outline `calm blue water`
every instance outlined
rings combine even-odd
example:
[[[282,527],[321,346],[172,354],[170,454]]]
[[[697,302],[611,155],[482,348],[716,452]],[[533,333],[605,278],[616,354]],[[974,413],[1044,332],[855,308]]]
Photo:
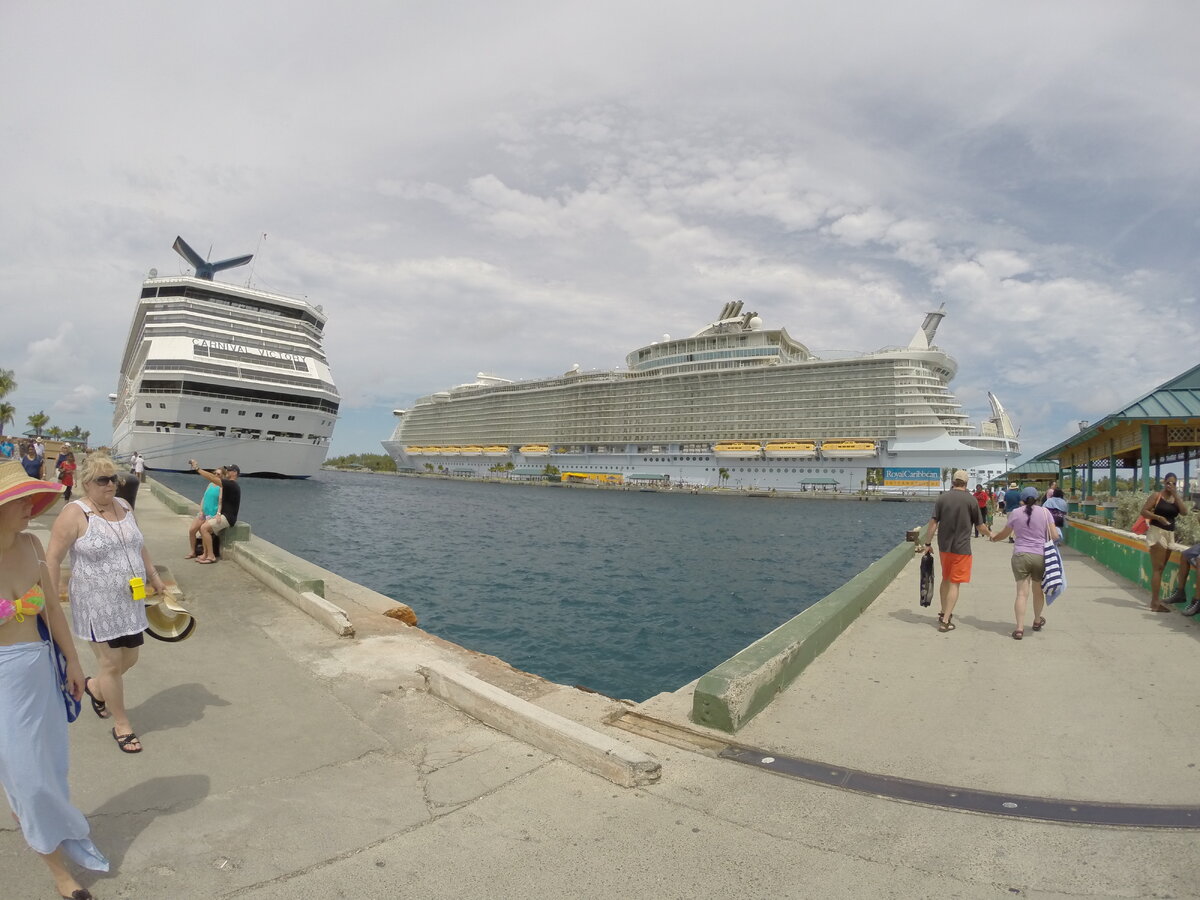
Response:
[[[684,685],[832,591],[899,542],[907,529],[929,520],[930,502],[866,503],[517,486],[330,472],[306,481],[243,480],[242,516],[258,535],[343,576],[411,605],[424,629],[558,682],[584,685],[609,695],[638,700]],[[162,481],[194,500],[202,495],[203,482],[196,476],[164,475]]]

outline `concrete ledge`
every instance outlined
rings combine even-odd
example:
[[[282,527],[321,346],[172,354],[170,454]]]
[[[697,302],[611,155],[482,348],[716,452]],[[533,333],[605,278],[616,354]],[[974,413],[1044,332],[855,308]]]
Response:
[[[149,488],[152,494],[173,512],[177,514],[193,516],[197,515],[199,511],[199,504],[192,501],[155,479],[151,478],[144,483],[139,490]]]
[[[896,577],[914,555],[914,544],[906,541],[894,548],[848,582],[793,618],[701,677],[693,693],[692,720],[698,724],[733,734],[760,712],[814,660],[863,612]]]
[[[417,671],[425,678],[429,692],[476,719],[513,737],[625,787],[633,787],[654,782],[661,776],[661,763],[641,751],[512,695],[447,663],[435,661],[419,667]]]
[[[234,560],[243,568],[264,583],[297,602],[291,595],[306,592],[310,592],[320,597],[325,595],[324,580],[312,569],[317,569],[305,560],[261,539],[251,539],[244,542],[236,542],[222,546],[223,557]]]
[[[324,598],[310,592],[300,592],[297,605],[311,617],[340,636],[354,636],[354,628],[347,614],[343,610]]]
[[[338,634],[346,636],[355,634],[346,610],[325,599],[330,590],[344,601],[351,601],[369,610],[415,626],[418,618],[409,606],[337,575],[252,534],[250,522],[240,521],[221,534],[221,557],[236,563],[268,587]],[[176,514],[196,516],[199,506],[155,479],[146,483],[155,497]],[[304,595],[309,595],[321,602],[315,603]]]

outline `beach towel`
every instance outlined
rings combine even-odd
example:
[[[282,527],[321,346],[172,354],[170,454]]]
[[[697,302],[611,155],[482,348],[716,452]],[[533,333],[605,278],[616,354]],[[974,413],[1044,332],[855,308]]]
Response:
[[[1062,594],[1066,586],[1064,569],[1060,552],[1058,548],[1053,541],[1047,540],[1043,547],[1044,564],[1045,570],[1042,582],[1042,588],[1049,605]]]
[[[0,780],[12,811],[17,816],[26,842],[35,851],[45,855],[59,848],[78,865],[96,871],[108,871],[110,865],[89,838],[89,826],[84,816],[70,801],[68,783],[68,745],[67,722],[48,643],[30,642],[0,646],[0,761]]]
[[[920,564],[920,605],[925,608],[931,605],[934,588],[934,564],[932,550],[925,552]]]

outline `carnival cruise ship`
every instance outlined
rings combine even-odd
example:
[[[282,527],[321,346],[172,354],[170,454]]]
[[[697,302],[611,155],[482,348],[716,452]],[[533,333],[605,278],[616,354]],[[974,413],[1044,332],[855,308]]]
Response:
[[[1016,430],[996,396],[989,394],[991,416],[974,427],[949,389],[958,364],[932,342],[945,311],[929,312],[908,345],[837,359],[819,359],[783,329],[764,329],[761,318],[734,301],[725,304],[716,321],[685,339],[664,338],[630,352],[625,370],[583,373],[576,367],[561,376],[517,382],[482,373],[475,381],[419,399],[410,409],[394,411],[399,420],[385,447],[403,470],[467,475],[532,477],[543,471],[601,483],[665,482],[697,486],[786,490],[941,489],[949,469],[965,468],[978,480],[1002,473],[1019,452]]]
[[[321,308],[297,299],[213,280],[215,272],[249,263],[251,255],[209,263],[178,237],[173,248],[195,268],[193,276],[159,277],[153,268],[143,283],[124,352],[117,392],[109,397],[115,403],[112,451],[117,458],[139,450],[149,470],[188,471],[191,458],[211,466],[237,464],[244,476],[304,478],[316,473],[327,453],[341,402],[322,346],[326,318]]]

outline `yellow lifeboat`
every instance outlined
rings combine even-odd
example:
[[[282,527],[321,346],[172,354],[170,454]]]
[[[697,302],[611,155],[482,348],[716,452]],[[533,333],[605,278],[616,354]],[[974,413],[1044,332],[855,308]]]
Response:
[[[549,455],[549,445],[545,444],[528,444],[520,447],[518,452],[526,456],[545,456]]]
[[[713,454],[718,457],[728,458],[752,456],[757,457],[761,456],[762,448],[760,444],[755,442],[733,441],[721,441],[713,445]]]
[[[847,439],[845,440],[823,441],[821,445],[821,453],[824,458],[845,458],[872,457],[877,454],[877,444],[873,441],[858,439]]]
[[[461,455],[466,456],[478,456],[483,454],[483,447],[478,445],[467,445],[460,448],[459,447]]]
[[[509,455],[508,447],[503,445],[493,445],[482,448],[484,456],[497,457]]]
[[[410,446],[405,449],[405,454],[408,456],[414,456],[425,455],[427,451],[427,448],[422,446]]]
[[[770,441],[766,443],[765,454],[766,458],[815,458],[817,454],[817,443],[813,441]]]
[[[454,445],[446,446],[441,448],[442,455],[447,455],[454,456],[461,455],[462,447]]]

